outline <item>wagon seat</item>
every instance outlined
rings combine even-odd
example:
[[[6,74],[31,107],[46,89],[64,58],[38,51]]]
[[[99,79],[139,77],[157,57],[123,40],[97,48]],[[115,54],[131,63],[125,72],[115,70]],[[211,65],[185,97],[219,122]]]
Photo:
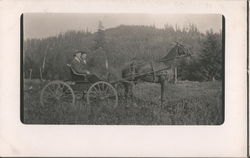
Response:
[[[74,81],[78,83],[87,82],[88,82],[86,75],[84,74],[77,73],[71,66],[70,64],[67,64],[67,67],[69,67],[71,74],[71,79]]]

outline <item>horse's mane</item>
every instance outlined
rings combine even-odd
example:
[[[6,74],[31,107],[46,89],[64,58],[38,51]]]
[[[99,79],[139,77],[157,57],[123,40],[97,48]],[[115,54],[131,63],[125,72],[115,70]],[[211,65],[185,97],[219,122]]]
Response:
[[[168,54],[158,60],[161,61],[171,60],[175,58],[178,51],[177,48],[178,50],[178,46],[174,46],[168,53]]]

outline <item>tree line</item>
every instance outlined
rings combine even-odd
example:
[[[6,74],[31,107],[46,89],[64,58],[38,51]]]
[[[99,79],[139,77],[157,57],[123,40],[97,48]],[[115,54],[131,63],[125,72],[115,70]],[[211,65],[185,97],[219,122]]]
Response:
[[[26,39],[23,44],[23,63],[24,77],[33,79],[38,78],[53,80],[58,79],[62,80],[70,78],[70,72],[65,64],[70,63],[73,58],[73,53],[77,50],[88,52],[89,68],[102,76],[105,72],[105,61],[108,61],[109,68],[119,76],[121,69],[127,61],[135,57],[145,60],[145,61],[156,60],[166,55],[173,46],[176,41],[183,43],[193,54],[191,58],[182,60],[178,62],[178,80],[207,81],[216,79],[217,80],[221,80],[223,76],[223,64],[222,37],[222,33],[213,32],[213,30],[209,30],[205,33],[200,32],[195,25],[190,24],[188,27],[181,28],[177,26],[165,25],[164,28],[157,28],[154,26],[132,25],[123,25],[113,28],[105,29],[102,23],[100,21],[96,32],[82,31],[70,31],[51,37],[40,39]]]

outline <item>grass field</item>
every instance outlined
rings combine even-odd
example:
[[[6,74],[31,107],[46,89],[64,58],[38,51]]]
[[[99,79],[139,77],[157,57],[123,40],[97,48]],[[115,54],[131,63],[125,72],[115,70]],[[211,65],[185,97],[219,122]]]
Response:
[[[41,89],[44,85],[40,81],[32,80],[25,80],[23,97],[24,101],[23,106],[23,122],[27,124],[72,124],[121,125],[218,125],[223,123],[223,112],[222,83],[218,81],[212,82],[179,82],[175,84],[169,84],[166,89],[166,100],[162,106],[160,104],[160,85],[149,83],[143,83],[139,84],[133,89],[136,97],[135,103],[136,101],[137,106],[126,107],[124,96],[119,96],[119,100],[118,107],[113,110],[107,109],[100,107],[91,107],[90,111],[85,100],[77,100],[75,105],[61,108],[53,106],[54,107],[44,107],[40,105],[39,98]]]

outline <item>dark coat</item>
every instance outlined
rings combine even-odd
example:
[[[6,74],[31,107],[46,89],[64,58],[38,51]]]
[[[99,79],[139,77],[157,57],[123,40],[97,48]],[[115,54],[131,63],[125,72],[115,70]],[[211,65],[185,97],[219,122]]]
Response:
[[[88,72],[87,67],[87,66],[84,62],[78,61],[78,60],[74,58],[71,63],[71,66],[74,71],[80,74],[87,74],[87,70]]]

